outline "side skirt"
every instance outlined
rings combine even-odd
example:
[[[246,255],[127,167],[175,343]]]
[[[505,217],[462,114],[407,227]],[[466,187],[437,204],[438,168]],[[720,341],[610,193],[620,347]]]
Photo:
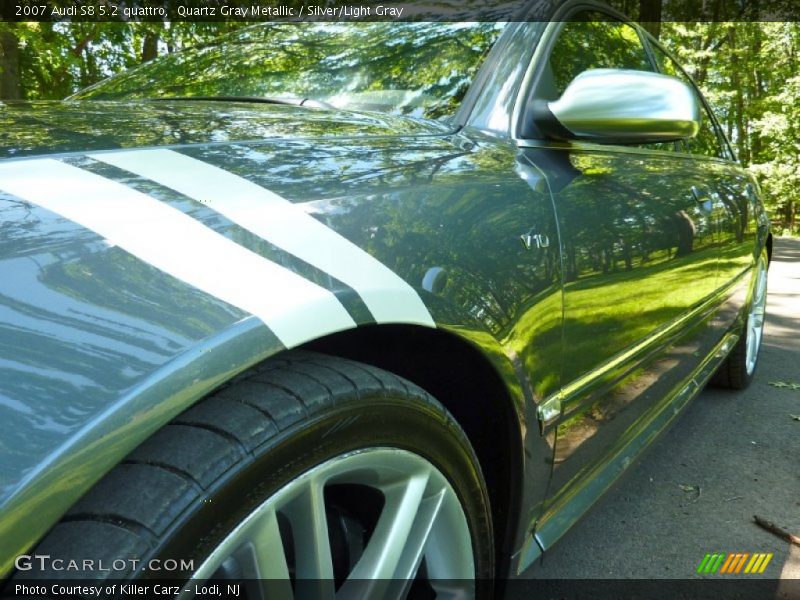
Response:
[[[559,504],[547,511],[553,515],[537,528],[536,534],[529,534],[520,550],[512,558],[512,565],[516,563],[516,574],[519,575],[559,539],[579,520],[646,448],[674,421],[677,416],[702,389],[738,341],[739,335],[738,330],[728,332],[709,355],[702,361],[694,373],[674,388],[674,392],[653,408],[642,420],[643,424],[638,434],[631,440],[621,442],[611,453],[609,460],[603,462],[583,479],[584,483]]]

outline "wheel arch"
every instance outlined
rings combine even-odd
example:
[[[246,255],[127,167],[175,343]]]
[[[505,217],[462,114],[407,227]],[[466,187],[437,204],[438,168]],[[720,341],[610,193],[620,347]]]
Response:
[[[404,377],[427,391],[446,407],[465,432],[477,455],[489,491],[495,528],[494,535],[500,577],[505,572],[516,541],[523,482],[523,442],[522,438],[523,398],[513,390],[520,386],[509,359],[496,348],[488,347],[493,341],[479,345],[446,330],[404,325],[377,325],[342,331],[308,343],[304,348],[365,363]]]
[[[3,510],[18,514],[20,519],[8,519],[0,530],[10,545],[0,556],[0,581],[12,571],[14,556],[27,552],[100,478],[171,419],[222,386],[235,382],[238,374],[281,356],[282,352],[257,319],[246,319],[181,356],[96,417],[20,484],[15,493],[4,503]],[[464,338],[443,330],[416,325],[373,325],[329,334],[307,343],[304,347],[367,363],[403,376],[432,394],[456,417],[476,451],[490,491],[500,569],[505,568],[504,559],[513,551],[521,493],[523,452],[520,425],[523,398],[512,391],[514,372],[509,360],[495,346],[491,360],[485,351],[495,340],[484,340],[484,352]],[[52,487],[59,481],[72,482],[53,502]],[[399,360],[403,356],[414,356],[414,360]]]

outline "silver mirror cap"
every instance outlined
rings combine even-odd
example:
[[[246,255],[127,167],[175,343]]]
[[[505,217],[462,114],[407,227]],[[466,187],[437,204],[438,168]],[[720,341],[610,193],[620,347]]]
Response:
[[[694,137],[699,130],[701,122],[701,108],[693,89],[688,85],[674,77],[644,71],[613,69],[592,69],[579,74],[568,86],[559,100],[547,103],[549,110],[559,123],[578,139],[603,143],[640,143],[677,140]]]

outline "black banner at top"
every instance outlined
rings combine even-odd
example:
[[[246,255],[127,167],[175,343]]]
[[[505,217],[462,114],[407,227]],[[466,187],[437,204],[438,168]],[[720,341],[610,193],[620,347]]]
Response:
[[[169,22],[194,21],[217,22],[232,21],[251,22],[288,21],[536,21],[551,20],[564,0],[409,0],[402,2],[371,0],[354,1],[346,0],[0,0],[0,21],[9,22],[36,21],[71,22]],[[795,0],[608,0],[608,5],[635,20],[692,22],[797,21],[800,17],[800,3]]]

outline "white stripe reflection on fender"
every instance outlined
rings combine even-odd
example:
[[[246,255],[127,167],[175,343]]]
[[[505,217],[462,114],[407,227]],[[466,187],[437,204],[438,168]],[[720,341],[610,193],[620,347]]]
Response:
[[[320,336],[320,332],[331,332],[353,327],[355,323],[335,296],[327,290],[237,244],[181,212],[149,196],[121,184],[53,159],[33,159],[0,164],[0,189],[62,216],[104,237],[110,242],[156,268],[180,280],[260,318],[288,348]]]
[[[375,258],[286,199],[239,176],[207,163],[167,149],[152,149],[90,154],[91,158],[117,167],[158,183],[200,202],[263,239],[298,257],[354,289],[360,296],[377,322],[400,322],[435,326],[432,318],[416,291],[405,281]]]

